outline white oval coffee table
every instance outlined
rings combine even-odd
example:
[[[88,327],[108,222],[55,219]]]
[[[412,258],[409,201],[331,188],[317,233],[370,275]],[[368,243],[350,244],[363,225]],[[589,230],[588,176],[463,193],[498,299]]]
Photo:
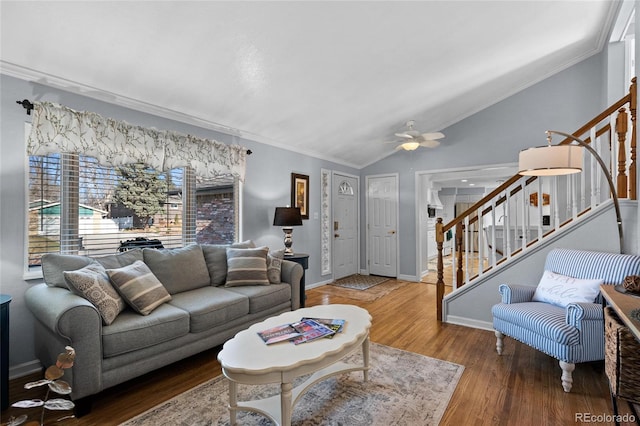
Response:
[[[271,317],[240,332],[233,338],[225,343],[218,355],[218,360],[221,364],[223,374],[229,379],[229,408],[231,425],[236,424],[236,413],[240,410],[257,412],[270,418],[278,425],[290,426],[291,422],[292,408],[301,396],[314,384],[331,376],[352,371],[363,370],[364,381],[368,381],[369,359],[369,332],[372,318],[366,310],[356,306],[335,304],[309,307]],[[303,317],[346,319],[343,331],[334,335],[331,339],[323,338],[297,345],[290,342],[282,342],[266,345],[256,332],[283,324],[299,321]],[[255,385],[280,382],[281,394],[261,400],[237,401],[237,383]],[[342,359],[358,349],[362,348],[363,365],[343,363]],[[295,378],[307,374],[312,375],[294,389],[292,383]]]

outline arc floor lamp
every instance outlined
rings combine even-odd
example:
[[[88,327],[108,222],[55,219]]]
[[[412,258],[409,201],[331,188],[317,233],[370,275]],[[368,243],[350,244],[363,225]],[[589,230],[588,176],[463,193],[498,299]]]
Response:
[[[582,171],[583,148],[593,155],[600,166],[608,182],[615,209],[619,237],[620,253],[624,253],[622,223],[618,198],[612,178],[605,163],[595,150],[588,144],[582,140],[570,134],[558,131],[547,130],[547,145],[529,148],[521,151],[519,155],[519,174],[526,176],[553,176],[577,173]],[[578,145],[567,144],[563,145],[551,145],[551,133],[560,135],[575,141]]]

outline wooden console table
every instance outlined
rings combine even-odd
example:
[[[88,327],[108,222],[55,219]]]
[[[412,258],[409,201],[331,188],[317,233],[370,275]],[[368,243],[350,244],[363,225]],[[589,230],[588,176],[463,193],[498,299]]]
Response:
[[[613,285],[601,285],[600,290],[601,294],[613,309],[621,320],[626,325],[636,338],[640,341],[640,321],[631,317],[631,313],[633,310],[640,309],[640,297],[630,295],[621,293],[615,289]]]

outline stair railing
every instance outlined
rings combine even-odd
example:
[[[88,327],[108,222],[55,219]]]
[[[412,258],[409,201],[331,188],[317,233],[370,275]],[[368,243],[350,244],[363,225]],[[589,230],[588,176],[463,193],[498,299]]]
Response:
[[[522,255],[533,245],[610,199],[609,186],[593,156],[585,152],[582,173],[564,176],[536,177],[514,175],[448,223],[444,224],[442,218],[437,219],[435,236],[437,251],[437,318],[442,321],[442,302],[447,278],[454,290],[485,274],[515,256]],[[618,198],[637,199],[636,178],[636,78],[634,77],[628,94],[572,134],[590,144],[609,166],[609,170],[617,187]],[[443,246],[448,231],[454,240],[448,276],[445,278]],[[567,138],[560,144],[571,144],[571,139]],[[630,132],[628,147],[626,141]]]

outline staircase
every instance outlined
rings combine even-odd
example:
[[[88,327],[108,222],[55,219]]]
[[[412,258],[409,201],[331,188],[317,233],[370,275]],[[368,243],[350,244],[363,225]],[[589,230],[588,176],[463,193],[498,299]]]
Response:
[[[444,224],[441,217],[437,219],[436,228],[437,262],[437,318],[442,321],[442,306],[445,284],[451,285],[455,292],[466,286],[472,286],[480,282],[486,274],[492,274],[538,247],[577,223],[587,218],[611,203],[612,195],[608,180],[594,156],[585,150],[582,173],[562,176],[535,177],[515,175],[450,222]],[[612,179],[618,199],[636,200],[636,78],[633,78],[629,93],[572,134],[590,145],[603,160]],[[451,230],[454,236],[453,261],[453,283],[444,283],[443,243],[446,233]],[[568,144],[573,141],[567,137],[560,144]]]

